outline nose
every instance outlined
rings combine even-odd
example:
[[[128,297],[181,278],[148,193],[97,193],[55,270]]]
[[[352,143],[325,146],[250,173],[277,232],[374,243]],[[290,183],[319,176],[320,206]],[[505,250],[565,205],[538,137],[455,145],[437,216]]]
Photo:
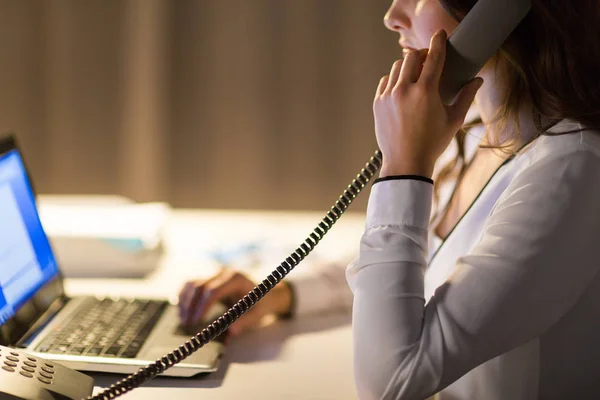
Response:
[[[398,0],[394,0],[386,13],[384,17],[384,24],[389,30],[393,31],[398,32],[402,29],[410,28],[410,19],[406,13],[401,8],[399,4],[401,2]]]

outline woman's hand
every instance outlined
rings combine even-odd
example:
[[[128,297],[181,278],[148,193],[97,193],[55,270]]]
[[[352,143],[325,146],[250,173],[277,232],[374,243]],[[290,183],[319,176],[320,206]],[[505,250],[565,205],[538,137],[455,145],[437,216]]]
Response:
[[[377,89],[373,107],[374,111],[376,135],[379,147],[383,155],[383,163],[380,176],[401,175],[418,175],[431,177],[435,163],[447,147],[464,122],[465,117],[477,91],[483,82],[482,78],[476,78],[461,89],[453,105],[447,106],[443,104],[439,94],[439,83],[446,55],[446,33],[441,29],[431,39],[430,49],[416,50],[409,52],[405,58],[394,63],[389,75],[382,78]]]
[[[230,269],[223,269],[218,273],[207,280],[195,280],[186,282],[179,295],[179,304],[180,317],[183,325],[193,325],[201,321],[208,311],[215,303],[220,302],[230,307],[255,287],[255,283],[242,274]],[[248,329],[258,326],[263,318],[268,315],[283,315],[289,312],[291,305],[291,294],[288,286],[283,281],[274,288],[260,301],[229,328],[229,334],[236,335]]]

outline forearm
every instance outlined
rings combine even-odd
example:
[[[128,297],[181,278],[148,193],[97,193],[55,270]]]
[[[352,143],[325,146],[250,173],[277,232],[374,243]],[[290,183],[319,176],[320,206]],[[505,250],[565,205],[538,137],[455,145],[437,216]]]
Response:
[[[432,183],[420,180],[407,179],[391,182],[379,182],[373,186],[367,216],[367,226],[361,242],[359,259],[348,268],[347,277],[354,293],[353,326],[355,362],[355,374],[360,398],[371,399],[382,398],[390,381],[410,383],[409,376],[414,369],[411,365],[418,363],[423,354],[419,354],[425,306],[423,277],[426,264],[428,226],[432,196]],[[433,393],[438,371],[425,371],[429,378],[424,381],[430,386],[417,388],[420,393]],[[416,389],[413,381],[406,394]],[[399,371],[403,376],[396,376]]]

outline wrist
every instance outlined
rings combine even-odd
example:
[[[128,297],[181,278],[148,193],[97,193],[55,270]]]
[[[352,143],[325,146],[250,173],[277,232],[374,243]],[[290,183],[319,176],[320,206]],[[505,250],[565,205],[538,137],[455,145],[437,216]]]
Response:
[[[432,179],[433,174],[434,166],[429,163],[386,163],[384,160],[378,177],[382,178],[390,176],[409,175],[415,175],[424,177]]]

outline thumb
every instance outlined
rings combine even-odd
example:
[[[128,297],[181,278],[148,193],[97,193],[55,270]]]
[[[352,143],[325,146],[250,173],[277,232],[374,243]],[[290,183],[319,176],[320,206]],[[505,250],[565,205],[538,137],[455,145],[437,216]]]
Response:
[[[456,122],[459,125],[463,123],[468,110],[471,106],[478,90],[484,82],[482,78],[476,77],[464,86],[458,94],[454,103],[449,108],[449,119]]]

